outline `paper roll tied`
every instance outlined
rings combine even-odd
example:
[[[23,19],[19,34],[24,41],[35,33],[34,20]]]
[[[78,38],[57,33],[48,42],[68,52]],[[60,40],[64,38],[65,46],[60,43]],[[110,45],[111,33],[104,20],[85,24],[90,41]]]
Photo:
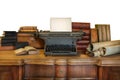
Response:
[[[89,44],[87,48],[87,51],[91,52],[96,50],[102,47],[111,46],[112,45],[116,45],[120,44],[120,40],[115,40],[113,41],[107,41],[103,42],[93,43]]]

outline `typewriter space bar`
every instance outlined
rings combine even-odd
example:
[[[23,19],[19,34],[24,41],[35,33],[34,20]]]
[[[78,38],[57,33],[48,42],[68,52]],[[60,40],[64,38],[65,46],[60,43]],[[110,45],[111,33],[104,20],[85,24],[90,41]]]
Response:
[[[69,51],[52,51],[52,53],[72,53]]]

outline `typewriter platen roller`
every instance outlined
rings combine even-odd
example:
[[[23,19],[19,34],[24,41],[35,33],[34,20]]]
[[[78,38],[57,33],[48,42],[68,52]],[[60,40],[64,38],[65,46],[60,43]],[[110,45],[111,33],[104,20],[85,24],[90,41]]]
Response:
[[[45,55],[77,55],[76,45],[76,41],[77,39],[81,39],[84,34],[85,33],[81,31],[79,32],[39,32],[39,37],[44,39],[45,41],[45,48],[44,46]]]

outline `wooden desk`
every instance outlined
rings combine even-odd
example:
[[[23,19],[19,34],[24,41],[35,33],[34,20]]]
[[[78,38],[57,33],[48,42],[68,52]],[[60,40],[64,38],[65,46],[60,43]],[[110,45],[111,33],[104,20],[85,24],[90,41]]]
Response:
[[[82,54],[75,56],[45,56],[43,50],[42,51],[41,49],[39,54],[31,55],[16,56],[14,52],[15,51],[0,51],[0,80],[120,80],[120,54],[104,57],[88,57],[87,55],[83,54]]]

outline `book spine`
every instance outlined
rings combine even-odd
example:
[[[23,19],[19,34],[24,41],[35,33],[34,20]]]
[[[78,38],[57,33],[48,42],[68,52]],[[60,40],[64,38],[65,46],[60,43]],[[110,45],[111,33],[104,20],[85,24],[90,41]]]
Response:
[[[14,43],[18,41],[16,40],[6,40],[2,39],[1,43],[3,44],[8,43]]]
[[[15,49],[14,46],[0,46],[0,51],[10,50],[14,50]]]
[[[106,32],[107,34],[106,30],[106,26],[104,24],[102,27],[101,25],[102,33],[102,41],[107,41],[107,39]]]
[[[81,41],[77,41],[77,45],[87,45],[91,42],[88,40],[79,40]]]
[[[97,29],[93,28],[91,30],[91,41],[92,43],[97,42],[98,42],[98,36]]]
[[[110,41],[111,39],[110,29],[110,25],[108,24],[97,24],[96,23],[95,28],[97,28],[98,32],[98,38],[99,42],[106,41]]]
[[[12,36],[14,37],[10,36],[12,37],[3,37],[2,40],[17,40],[17,37],[15,36],[16,37]]]
[[[95,25],[96,30],[97,28],[98,36],[98,41],[101,42],[103,41],[102,36],[102,27],[101,29],[100,25]]]
[[[106,31],[107,41],[111,41],[111,36],[110,29],[110,25],[106,25]]]
[[[72,22],[72,28],[75,29],[90,29],[90,23],[80,22]]]
[[[1,46],[15,46],[15,43],[1,43]]]

